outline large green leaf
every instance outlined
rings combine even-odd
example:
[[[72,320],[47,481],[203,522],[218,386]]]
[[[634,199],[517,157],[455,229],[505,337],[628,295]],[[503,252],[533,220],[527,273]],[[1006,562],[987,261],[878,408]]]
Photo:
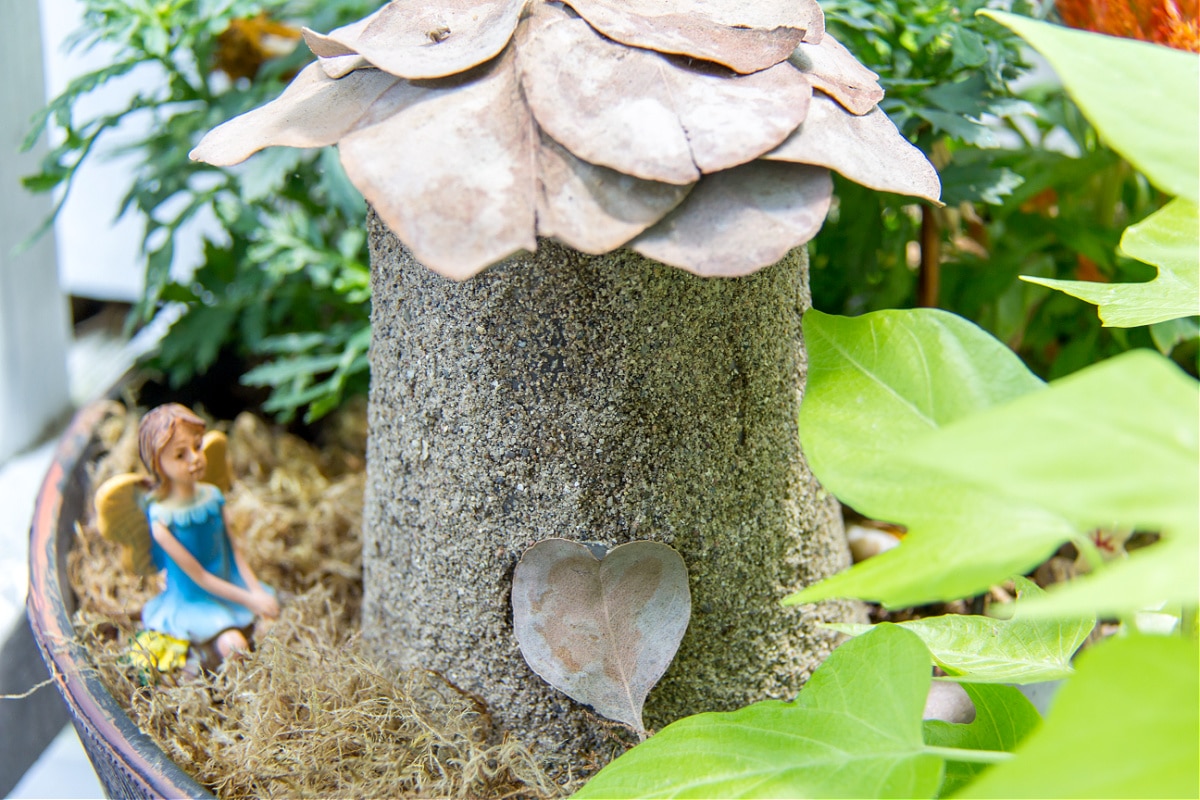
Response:
[[[1096,574],[1022,605],[1026,615],[1130,612],[1166,601],[1195,605],[1200,579],[1200,385],[1159,354],[1138,349],[1109,360],[1054,383],[1047,391],[1023,397],[949,426],[919,441],[903,458],[911,463],[1002,492],[1017,501],[1034,504],[1072,521],[1080,530],[1111,526],[1162,532],[1167,540],[1135,552],[1129,559],[1111,562]]]
[[[905,525],[910,530],[902,545],[789,597],[785,603],[808,602],[835,596],[855,596],[898,607],[971,595],[1008,576],[1029,570],[1075,533],[1064,518],[1031,505],[1019,503],[936,470],[916,469],[899,458],[905,451],[940,427],[1044,387],[1010,350],[972,323],[944,311],[883,311],[852,318],[805,312],[804,329],[809,357],[808,383],[800,415],[802,445],[814,472],[828,490],[864,514]]]
[[[990,768],[963,792],[964,797],[1046,797],[1069,798],[1116,797],[1197,797],[1200,793],[1200,658],[1195,641],[1177,637],[1133,637],[1112,639],[1082,654],[1076,674],[1062,686],[1046,723],[1017,748],[1015,760]]]
[[[1121,248],[1127,255],[1158,267],[1159,273],[1155,279],[1144,283],[1109,283],[1061,280],[1022,276],[1022,280],[1056,289],[1097,305],[1103,325],[1113,327],[1134,327],[1200,314],[1200,266],[1197,261],[1200,250],[1200,210],[1194,202],[1178,198],[1144,220],[1126,229],[1121,240]]]
[[[952,614],[897,623],[918,635],[928,648],[935,662],[951,676],[974,683],[1014,683],[1023,684],[1062,679],[1072,674],[1070,659],[1094,627],[1094,617],[1089,614],[1070,619],[1031,620],[1021,614],[1026,599],[1045,594],[1035,584],[1018,576],[1019,599],[1014,619],[1004,620],[981,616]],[[834,624],[826,626],[854,636],[873,629],[872,625]]]
[[[1200,526],[1200,385],[1167,359],[1149,350],[1133,350],[1055,382],[1048,390],[1027,395],[959,421],[914,443],[904,460],[1002,492],[1017,501],[1037,505],[1071,520],[1083,530],[1116,525],[1195,537]]]
[[[1104,139],[1162,190],[1200,203],[1200,56],[1162,46],[1074,30],[1001,11],[988,10],[980,12],[1016,32],[1044,56],[1056,70],[1066,89]]]
[[[929,745],[962,749],[1001,751],[1011,751],[1041,724],[1041,718],[1036,709],[1019,690],[1009,686],[985,684],[964,684],[964,688],[970,697],[976,711],[975,720],[967,725],[931,720],[924,722],[925,740]],[[968,783],[986,768],[983,764],[951,760],[946,762],[944,777],[938,796],[948,796]]]
[[[815,673],[794,702],[764,701],[731,713],[706,713],[679,720],[609,764],[576,794],[575,798],[732,797],[931,797],[941,781],[942,759],[924,751],[921,715],[931,681],[928,652],[916,636],[893,626],[882,626],[868,635],[854,639],[839,647]]]

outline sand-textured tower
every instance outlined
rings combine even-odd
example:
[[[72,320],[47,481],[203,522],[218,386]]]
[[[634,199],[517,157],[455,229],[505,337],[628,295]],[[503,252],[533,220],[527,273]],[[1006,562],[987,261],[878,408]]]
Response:
[[[364,630],[372,651],[398,665],[427,665],[485,700],[498,721],[522,738],[583,752],[610,736],[582,707],[542,683],[524,664],[511,629],[511,573],[524,548],[549,536],[613,545],[640,538],[661,541],[679,550],[689,571],[693,618],[676,660],[646,705],[651,727],[690,713],[792,695],[833,644],[817,623],[854,614],[852,605],[783,609],[780,597],[843,566],[848,561],[835,502],[818,487],[800,453],[796,422],[806,368],[799,320],[809,301],[805,244],[819,230],[831,203],[830,169],[872,188],[938,200],[936,172],[876,106],[883,94],[874,75],[825,32],[823,15],[814,0],[566,0],[396,0],[357,24],[305,38],[317,57],[275,101],[224,124],[205,137],[192,156],[216,164],[235,164],[265,146],[338,146],[347,173],[369,202],[374,301],[367,508],[364,538]]]

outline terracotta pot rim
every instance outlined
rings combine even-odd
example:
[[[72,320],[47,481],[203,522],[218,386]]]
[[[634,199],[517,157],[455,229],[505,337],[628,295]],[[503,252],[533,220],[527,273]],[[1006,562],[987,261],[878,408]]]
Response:
[[[93,448],[93,432],[112,406],[105,401],[86,406],[76,414],[58,443],[54,458],[38,494],[30,535],[30,583],[26,610],[34,636],[54,684],[66,702],[71,718],[109,796],[174,797],[214,797],[209,791],[173,762],[157,744],[134,724],[100,680],[76,638],[68,609],[66,591],[59,579],[65,575],[65,554],[77,519],[63,520],[66,494],[73,483],[86,481],[85,467]],[[76,491],[89,491],[84,485]]]

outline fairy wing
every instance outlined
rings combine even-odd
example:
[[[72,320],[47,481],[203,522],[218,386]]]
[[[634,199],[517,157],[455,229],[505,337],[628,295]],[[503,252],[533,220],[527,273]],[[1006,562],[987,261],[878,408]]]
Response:
[[[207,463],[203,481],[215,485],[224,493],[229,493],[232,481],[232,472],[229,461],[228,452],[228,443],[226,435],[220,431],[213,430],[205,434],[202,443],[202,448],[205,454]]]
[[[151,553],[151,537],[149,524],[141,503],[144,488],[143,477],[134,473],[126,473],[111,478],[103,483],[96,493],[95,500],[98,528],[103,537],[124,546],[123,559],[127,568],[141,575],[148,575],[156,572]]]

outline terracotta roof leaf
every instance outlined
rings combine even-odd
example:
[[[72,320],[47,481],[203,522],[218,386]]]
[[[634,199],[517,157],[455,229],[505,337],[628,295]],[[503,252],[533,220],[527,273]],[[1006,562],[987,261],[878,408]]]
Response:
[[[814,95],[806,121],[780,146],[766,155],[765,159],[817,165],[827,167],[868,188],[919,197],[940,205],[941,186],[937,172],[922,152],[905,138],[882,110],[877,107],[865,115],[859,116],[849,113],[828,96],[819,92]]]
[[[317,63],[303,69],[277,99],[227,122],[208,133],[190,154],[191,159],[225,167],[238,163],[265,147],[278,145],[305,148],[328,146],[336,143],[352,130],[374,101],[398,81],[395,77],[376,70],[359,70],[339,80],[330,79]]]
[[[790,61],[804,73],[814,87],[830,95],[851,112],[860,115],[869,113],[884,96],[884,92],[878,82],[878,75],[863,65],[842,45],[827,33],[818,44],[801,44],[790,57]]]
[[[693,185],[677,185],[643,180],[578,159],[543,133],[540,138],[538,157],[539,187],[537,213],[538,236],[554,238],[583,253],[602,254],[618,248],[658,221],[680,203]]]
[[[824,16],[816,0],[758,0],[751,4],[743,0],[681,0],[668,4],[655,0],[564,0],[601,34],[625,45],[712,61],[741,73],[757,72],[785,60],[801,41],[818,42],[824,33]]]
[[[317,55],[329,57],[356,53],[373,66],[397,76],[413,80],[437,78],[457,74],[490,60],[502,51],[516,28],[524,4],[522,0],[440,0],[436,4],[420,0],[393,0],[370,17],[339,29],[326,37],[306,32],[306,40]]]
[[[381,121],[354,131],[340,142],[341,159],[350,179],[420,262],[447,278],[462,280],[519,251],[535,249],[536,180],[534,158],[534,125],[521,98],[511,51],[492,63],[475,80],[446,87],[397,86],[394,113],[380,112]]]
[[[798,70],[784,63],[752,75],[732,75],[722,68],[691,69],[658,54],[617,44],[598,35],[583,20],[562,18],[540,25],[535,23],[519,44],[519,59],[524,94],[541,128],[579,158],[646,180],[683,184],[694,182],[703,173],[715,172],[752,160],[781,142],[803,121],[812,89]]]
[[[824,17],[813,0],[528,0],[394,0],[370,16],[329,33],[303,32],[318,61],[304,69],[278,99],[215,128],[198,144],[192,158],[229,166],[270,145],[313,147],[337,144],[349,178],[416,259],[441,275],[461,281],[520,251],[536,249],[538,236],[555,239],[582,253],[601,254],[626,245],[648,257],[706,276],[743,276],[770,264],[816,235],[831,204],[830,168],[865,186],[938,201],[940,185],[933,167],[876,106],[884,94],[875,75],[824,31]]]
[[[812,239],[822,226],[832,198],[832,182],[826,169],[810,166],[758,161],[702,178],[683,203],[657,225],[634,240],[630,246],[642,255],[705,277],[734,277],[750,274],[781,259],[790,250]]]

